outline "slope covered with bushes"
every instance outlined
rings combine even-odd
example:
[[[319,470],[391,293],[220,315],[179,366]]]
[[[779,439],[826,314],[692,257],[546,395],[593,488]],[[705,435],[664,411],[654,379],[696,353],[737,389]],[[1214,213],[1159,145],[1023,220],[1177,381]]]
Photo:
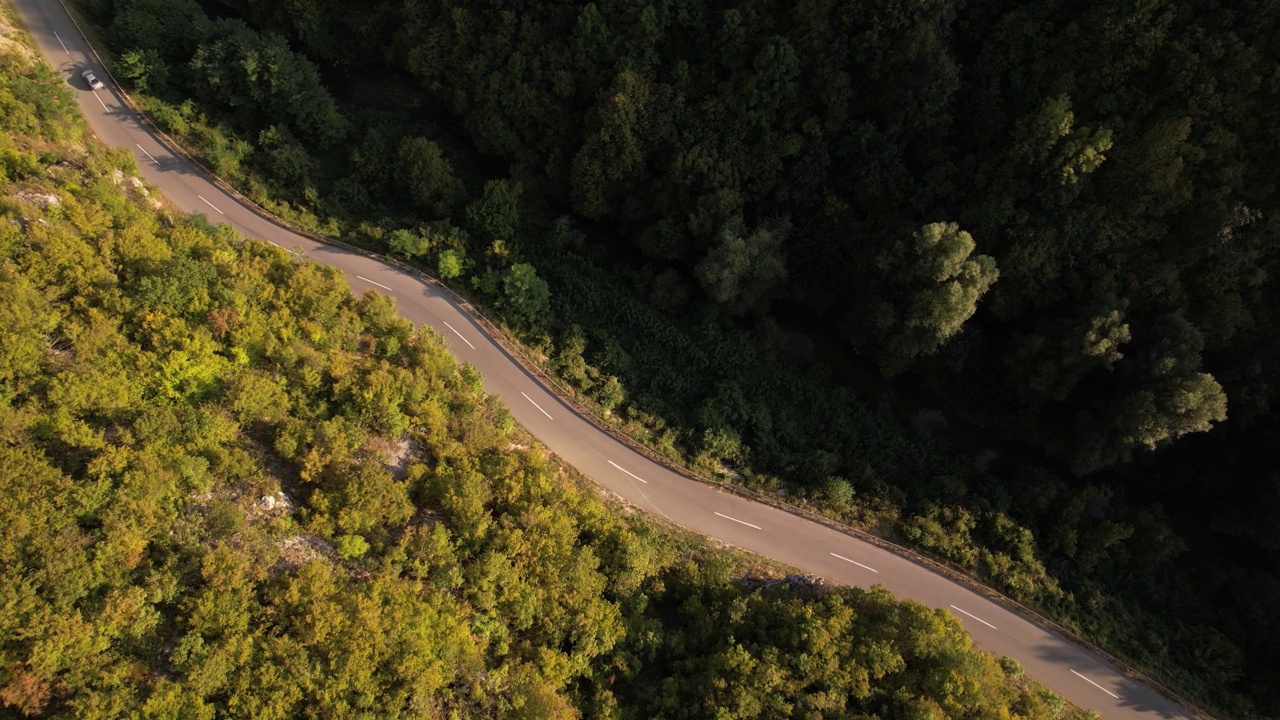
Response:
[[[156,120],[261,203],[286,216],[359,244],[412,257],[495,308],[575,388],[657,449],[713,473],[727,467],[759,491],[785,491],[946,560],[1047,613],[1197,699],[1239,716],[1277,714],[1276,645],[1280,568],[1274,513],[1277,418],[1276,164],[1280,98],[1274,2],[1009,3],[1003,0],[892,2],[471,2],[207,2],[187,0],[79,0],[118,52],[118,68]],[[938,407],[953,421],[940,438],[912,426],[910,416]],[[981,472],[973,461],[994,446],[1000,459]]]
[[[399,321],[389,300],[371,294],[355,299],[335,272],[164,208],[135,177],[129,157],[91,142],[60,79],[42,65],[0,14],[0,431],[0,715],[102,718],[607,717],[844,717],[911,712],[988,717],[1062,718],[1061,704],[972,648],[958,623],[944,612],[896,602],[881,591],[840,590],[816,596],[785,588],[749,590],[727,557],[662,534],[643,518],[622,519],[521,434],[470,368],[456,366],[437,336]]]

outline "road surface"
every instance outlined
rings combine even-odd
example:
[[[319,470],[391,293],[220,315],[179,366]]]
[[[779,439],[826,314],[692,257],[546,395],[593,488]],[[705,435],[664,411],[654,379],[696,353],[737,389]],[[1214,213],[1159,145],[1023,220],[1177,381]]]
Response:
[[[394,297],[401,315],[414,323],[431,326],[442,334],[459,360],[471,362],[484,376],[486,390],[503,398],[515,419],[548,448],[602,486],[643,509],[686,528],[822,576],[830,582],[866,587],[879,583],[898,596],[952,611],[983,649],[1018,660],[1028,674],[1075,703],[1115,720],[1194,717],[1190,712],[1143,683],[1133,680],[1100,656],[965,587],[897,555],[817,523],[678,475],[627,447],[564,404],[487,335],[480,324],[453,302],[446,292],[378,260],[332,247],[293,233],[261,217],[210,181],[202,172],[166,146],[157,135],[132,112],[60,0],[15,0],[16,6],[49,62],[70,84],[94,134],[106,144],[132,150],[142,175],[182,210],[204,214],[212,221],[230,224],[246,236],[265,240],[313,261],[333,266],[345,274],[354,293],[372,290]],[[81,79],[83,69],[93,69],[107,86],[92,92]]]

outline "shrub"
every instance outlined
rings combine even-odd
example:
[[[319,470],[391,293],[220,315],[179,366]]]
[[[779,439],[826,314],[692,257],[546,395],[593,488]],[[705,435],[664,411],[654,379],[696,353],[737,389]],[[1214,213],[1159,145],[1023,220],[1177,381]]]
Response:
[[[354,560],[362,557],[369,551],[370,547],[368,543],[362,536],[349,534],[337,537],[337,551],[340,556],[344,558]]]

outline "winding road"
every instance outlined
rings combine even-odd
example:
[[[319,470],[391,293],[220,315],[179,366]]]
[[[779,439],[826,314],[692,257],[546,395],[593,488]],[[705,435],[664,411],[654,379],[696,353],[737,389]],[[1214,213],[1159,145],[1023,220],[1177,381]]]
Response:
[[[180,209],[204,214],[213,222],[227,222],[247,237],[265,240],[307,259],[335,267],[345,274],[354,293],[372,290],[394,297],[401,315],[414,323],[431,326],[442,334],[459,360],[470,362],[483,373],[486,390],[503,398],[515,419],[547,447],[605,488],[640,508],[687,528],[821,576],[831,582],[866,587],[879,583],[898,596],[952,611],[983,649],[1018,660],[1027,673],[1076,704],[1115,720],[1194,717],[1189,711],[1086,648],[965,587],[903,557],[813,521],[679,475],[637,453],[564,404],[483,330],[483,326],[453,301],[447,292],[379,260],[307,239],[267,220],[216,185],[199,169],[174,152],[134,114],[60,0],[15,0],[16,7],[48,60],[71,85],[91,129],[103,143],[133,151],[142,175]],[[107,84],[95,92],[83,83],[80,72],[92,68]]]

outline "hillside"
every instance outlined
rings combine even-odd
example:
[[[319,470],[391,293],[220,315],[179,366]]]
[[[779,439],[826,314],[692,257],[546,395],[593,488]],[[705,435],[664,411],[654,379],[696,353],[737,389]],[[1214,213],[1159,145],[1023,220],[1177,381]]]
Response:
[[[288,218],[360,245],[413,258],[502,315],[549,368],[660,453],[811,505],[940,558],[1068,625],[1189,697],[1233,717],[1276,716],[1280,586],[1276,470],[1269,451],[1280,436],[1276,285],[1280,82],[1276,4],[1157,0],[1135,3],[884,2],[500,3],[455,0],[368,3],[157,0],[78,0],[118,55],[117,74],[134,88],[154,119],[255,200]]]
[[[334,272],[192,216],[175,215],[138,179],[130,158],[89,139],[64,82],[40,61],[0,7],[0,568],[0,715],[102,718],[347,717],[889,717],[1062,718],[1063,702],[1021,678],[1016,664],[977,653],[949,613],[897,601],[881,590],[815,590],[742,581],[749,570],[740,560],[614,508],[524,436],[470,368],[456,366],[438,337],[397,319],[390,301],[372,294],[356,298]]]

